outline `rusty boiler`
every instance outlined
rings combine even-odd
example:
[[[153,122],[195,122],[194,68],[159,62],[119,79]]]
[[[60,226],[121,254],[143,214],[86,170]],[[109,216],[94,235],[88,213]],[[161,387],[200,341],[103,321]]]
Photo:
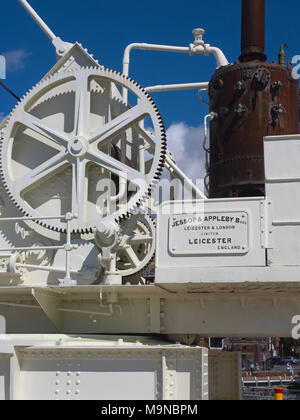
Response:
[[[281,46],[278,63],[268,63],[265,53],[265,0],[242,0],[242,51],[241,55],[235,64],[219,68],[210,81],[209,91],[210,99],[210,111],[217,114],[215,118],[211,123],[210,138],[209,198],[264,196],[264,171],[263,140],[264,136],[297,134],[299,130],[298,82],[292,76],[292,68],[286,64],[284,46]]]

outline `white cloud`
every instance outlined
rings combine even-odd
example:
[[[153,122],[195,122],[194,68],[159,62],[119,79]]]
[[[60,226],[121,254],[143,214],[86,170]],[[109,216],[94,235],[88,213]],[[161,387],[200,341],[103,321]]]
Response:
[[[20,50],[13,50],[3,53],[4,58],[5,56],[6,62],[6,66],[7,72],[14,73],[15,73],[23,69],[24,69],[26,60],[32,54],[23,49],[18,49]]]
[[[184,122],[178,122],[171,125],[167,131],[168,147],[173,154],[177,164],[182,171],[192,180],[201,179],[205,177],[205,154],[203,148],[203,143],[204,131],[202,126],[196,127],[186,125]]]
[[[200,190],[204,192],[204,178],[206,174],[205,165],[205,154],[203,147],[204,130],[202,126],[197,127],[189,126],[183,122],[177,122],[172,124],[167,131],[167,136],[168,148],[172,153],[178,167],[184,172],[186,176],[194,182]],[[161,181],[153,192],[152,197],[156,202],[169,201],[170,199],[170,192],[167,181],[170,177],[167,170],[165,169],[161,177]],[[192,198],[191,192],[188,190],[182,190],[176,198],[179,200],[183,199],[188,200]]]

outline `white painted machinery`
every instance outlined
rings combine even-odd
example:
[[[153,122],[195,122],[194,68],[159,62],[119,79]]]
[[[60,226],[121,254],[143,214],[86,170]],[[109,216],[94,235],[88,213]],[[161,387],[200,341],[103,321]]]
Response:
[[[166,143],[166,134],[161,116],[149,93],[159,91],[192,89],[208,90],[208,82],[143,88],[128,77],[130,52],[133,48],[181,53],[215,55],[218,69],[229,64],[222,51],[203,42],[203,30],[194,30],[195,40],[188,48],[147,44],[132,44],[125,50],[123,75],[101,66],[79,43],[69,44],[56,37],[25,0],[19,0],[54,44],[58,61],[45,77],[25,95],[1,126],[0,315],[0,398],[77,398],[136,399],[205,399],[209,398],[207,350],[199,346],[199,337],[250,336],[289,336],[292,328],[291,320],[300,310],[299,290],[300,264],[299,230],[300,170],[297,157],[300,151],[300,135],[265,137],[266,197],[210,199],[178,168]],[[196,199],[177,202],[176,196],[158,206],[151,194],[164,168],[169,171],[171,180],[180,180]],[[236,364],[232,375],[227,377],[232,386],[222,383],[223,395],[214,376],[210,397],[239,398],[239,372]],[[81,335],[96,334],[119,335],[114,337],[75,338],[45,335],[55,333]],[[233,356],[211,353],[212,360],[233,363]],[[105,381],[105,386],[91,396],[88,387],[96,381]],[[63,389],[59,386],[60,375],[67,377],[69,372],[74,381]],[[154,283],[146,280],[144,273],[156,267]],[[127,382],[133,383],[139,377],[143,386],[125,390]],[[121,372],[118,391],[114,385],[113,372]],[[77,371],[84,381],[73,387]],[[125,337],[130,334],[149,337],[132,340]],[[184,344],[165,344],[166,337]],[[160,335],[159,340],[150,342],[150,335]],[[210,114],[204,119],[212,121],[217,115]],[[124,363],[133,369],[125,374]],[[169,383],[175,377],[174,391]],[[29,381],[31,387],[24,387],[24,381]],[[45,334],[34,338],[29,334]]]

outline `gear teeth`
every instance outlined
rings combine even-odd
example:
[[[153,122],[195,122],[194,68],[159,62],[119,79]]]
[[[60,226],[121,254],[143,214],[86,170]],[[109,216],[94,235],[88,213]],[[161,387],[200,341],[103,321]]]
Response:
[[[154,246],[152,251],[147,261],[139,267],[139,270],[129,275],[125,276],[123,276],[123,284],[129,283],[134,284],[138,284],[140,281],[140,277],[142,277],[145,272],[151,267],[152,267],[155,260],[155,237],[156,223],[154,219],[144,211],[143,215],[141,215],[141,219],[145,219],[147,224],[149,225],[152,230],[154,241]],[[145,226],[146,226],[145,222],[141,221],[144,225]]]
[[[118,72],[107,69],[102,67],[86,67],[79,71],[96,76],[97,75],[108,78],[111,82],[125,85],[127,89],[131,90],[139,96],[141,94],[152,106],[159,128],[159,133],[155,133],[159,141],[157,144],[155,153],[159,154],[159,157],[156,169],[152,173],[152,180],[150,181],[149,188],[137,198],[135,203],[129,202],[129,209],[118,215],[112,215],[117,222],[121,221],[130,216],[130,212],[134,212],[139,207],[146,203],[154,187],[157,183],[162,173],[167,151],[167,142],[165,128],[159,111],[150,95],[136,82],[130,78]],[[45,78],[29,91],[23,98],[21,103],[17,104],[1,129],[1,135],[0,158],[1,156],[0,172],[3,182],[4,187],[7,192],[7,194],[19,210],[24,214],[25,212],[22,206],[12,194],[9,186],[6,181],[2,162],[6,160],[3,155],[3,144],[10,128],[13,128],[13,119],[16,109],[24,105],[25,101],[30,101],[34,99],[38,92],[45,90],[50,85],[60,81],[62,82],[72,76],[76,77],[76,71],[70,70],[66,70]],[[61,226],[58,228],[48,223],[46,224],[41,221],[37,221],[36,223],[58,232],[65,233],[66,229]],[[84,233],[92,233],[95,226],[88,226],[74,230],[77,234]],[[41,101],[38,105],[42,103],[47,101]],[[33,106],[31,111],[37,107]],[[26,216],[30,216],[27,212]]]

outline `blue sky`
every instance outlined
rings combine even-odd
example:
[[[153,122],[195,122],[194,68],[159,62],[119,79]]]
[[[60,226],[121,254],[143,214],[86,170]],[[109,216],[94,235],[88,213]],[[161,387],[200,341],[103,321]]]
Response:
[[[187,46],[194,39],[191,32],[194,27],[206,28],[205,41],[222,49],[231,63],[240,55],[240,26],[241,0],[213,0],[209,1],[181,0],[115,0],[110,2],[98,0],[77,1],[73,0],[30,0],[31,4],[46,21],[56,35],[67,41],[79,41],[106,67],[121,71],[124,47],[132,42],[145,42]],[[47,38],[23,9],[17,0],[6,0],[2,6],[0,31],[1,35],[0,53],[10,53],[6,83],[19,97],[37,83],[55,62],[54,50]],[[131,77],[144,86],[167,83],[207,81],[213,73],[215,68],[214,57],[191,56],[181,54],[155,53],[137,51],[132,54]],[[299,37],[298,33],[300,5],[299,0],[267,0],[267,26],[266,49],[270,61],[276,60],[280,43],[286,42],[289,46],[288,52],[289,58],[300,53]],[[164,93],[153,94],[167,127],[176,122],[182,122],[189,126],[199,127],[207,108],[198,101],[196,92]],[[0,90],[0,114],[7,115],[15,102],[5,91]]]

